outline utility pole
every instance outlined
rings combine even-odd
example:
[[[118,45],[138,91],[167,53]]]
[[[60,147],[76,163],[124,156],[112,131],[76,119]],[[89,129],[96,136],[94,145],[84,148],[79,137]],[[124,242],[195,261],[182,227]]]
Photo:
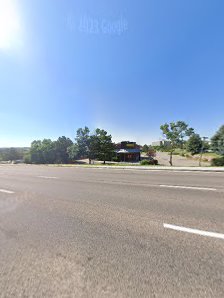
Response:
[[[202,143],[200,157],[199,162],[199,166],[201,166],[202,159],[204,148],[204,143],[207,138],[208,140],[208,137],[203,137],[202,139]]]

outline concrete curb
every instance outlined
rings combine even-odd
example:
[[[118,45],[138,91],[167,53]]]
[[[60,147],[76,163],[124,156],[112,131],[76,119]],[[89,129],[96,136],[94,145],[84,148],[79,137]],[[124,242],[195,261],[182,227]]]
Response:
[[[224,167],[178,167],[172,166],[174,167],[166,166],[112,166],[104,165],[106,166],[100,165],[89,165],[69,164],[71,165],[63,164],[64,165],[58,164],[42,164],[42,166],[55,167],[76,168],[81,168],[108,169],[112,169],[131,170],[135,170],[139,171],[143,170],[152,171],[167,171],[172,172],[170,171],[177,172],[181,172],[179,171],[186,172],[215,172],[224,173]],[[31,164],[26,164],[26,166],[39,166],[41,165]],[[21,166],[21,164],[19,165],[9,165],[12,166]]]
[[[67,166],[70,167],[74,168],[77,167],[85,168],[104,169],[113,169],[132,170],[137,170],[142,171],[140,170],[157,171],[181,171],[186,172],[190,171],[193,172],[219,172],[224,173],[224,167],[178,167],[172,167],[166,166],[168,167],[160,166],[153,166],[149,167],[141,166],[111,166],[83,165],[75,165],[71,166]],[[65,166],[62,167],[66,167],[66,164]]]

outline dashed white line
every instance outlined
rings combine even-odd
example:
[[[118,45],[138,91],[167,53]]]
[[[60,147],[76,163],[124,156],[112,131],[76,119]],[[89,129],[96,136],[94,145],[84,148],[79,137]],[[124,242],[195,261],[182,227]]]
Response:
[[[163,225],[164,227],[165,228],[174,230],[179,231],[195,234],[203,236],[211,237],[216,238],[223,239],[224,241],[224,234],[212,232],[205,231],[196,229],[188,228],[180,226],[173,225],[164,223]]]
[[[4,189],[0,189],[0,192],[10,194],[14,194],[14,191],[12,191]]]
[[[198,187],[190,186],[173,185],[159,185],[160,187],[167,188],[185,189],[198,190],[213,191],[217,191],[217,189],[215,188]]]
[[[58,177],[48,176],[37,176],[38,178],[49,179],[58,179]]]

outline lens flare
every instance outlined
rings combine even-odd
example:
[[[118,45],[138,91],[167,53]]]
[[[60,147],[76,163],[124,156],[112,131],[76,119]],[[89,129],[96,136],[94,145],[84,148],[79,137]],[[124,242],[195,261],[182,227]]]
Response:
[[[21,44],[21,24],[17,6],[17,2],[14,0],[0,0],[0,49],[9,49],[13,47],[17,46]]]

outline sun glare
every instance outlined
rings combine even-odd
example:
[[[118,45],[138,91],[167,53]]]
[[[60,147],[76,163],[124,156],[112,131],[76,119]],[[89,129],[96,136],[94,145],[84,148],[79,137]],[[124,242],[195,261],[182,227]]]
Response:
[[[18,45],[21,43],[21,25],[19,16],[18,11],[15,0],[0,0],[0,49],[8,49]]]

